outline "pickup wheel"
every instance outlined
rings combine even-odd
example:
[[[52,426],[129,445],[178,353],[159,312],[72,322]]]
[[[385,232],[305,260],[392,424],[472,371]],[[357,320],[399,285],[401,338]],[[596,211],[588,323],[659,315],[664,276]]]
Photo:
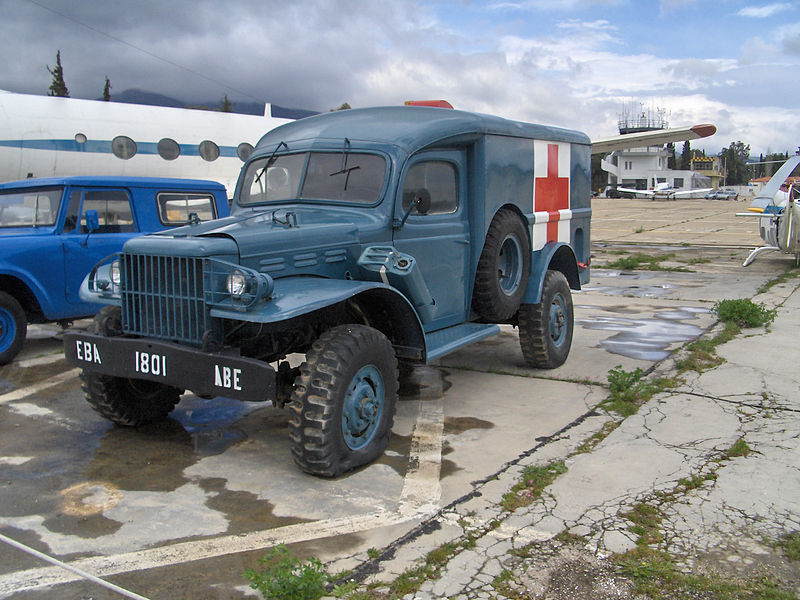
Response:
[[[381,332],[363,325],[341,325],[326,331],[313,344],[300,368],[301,375],[296,380],[290,408],[289,432],[294,460],[303,471],[315,475],[333,477],[372,461],[382,454],[387,446],[394,415],[398,386],[398,371],[397,362],[391,342]]]
[[[475,284],[473,295],[473,307],[482,318],[490,322],[508,321],[517,312],[526,289],[530,268],[530,249],[526,228],[519,216],[510,210],[500,210],[495,216],[486,235],[485,243],[477,266]]]
[[[83,369],[80,376],[85,397],[92,409],[107,419],[119,425],[135,427],[166,418],[180,400],[181,390],[164,384],[144,380],[123,378],[96,374]],[[116,306],[105,306],[94,318],[89,330],[107,336],[116,335],[121,331],[120,308]]]
[[[27,328],[27,318],[24,311],[18,301],[12,296],[5,292],[0,292],[0,365],[4,365],[12,361],[21,349],[26,336]]]
[[[570,350],[573,334],[574,319],[571,292],[565,276],[560,272],[548,269],[544,278],[541,302],[537,304],[522,304],[519,311],[519,333],[521,349],[525,360],[528,365],[535,368],[551,369],[562,365],[566,360]]]

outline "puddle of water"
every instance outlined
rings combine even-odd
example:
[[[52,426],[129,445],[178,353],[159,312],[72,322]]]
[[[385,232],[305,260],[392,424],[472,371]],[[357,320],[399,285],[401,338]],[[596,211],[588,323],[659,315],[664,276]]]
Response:
[[[696,319],[697,315],[708,313],[707,309],[692,307],[682,307],[657,311],[652,318],[629,318],[618,316],[595,315],[590,319],[581,319],[576,322],[587,329],[594,330],[613,331],[618,333],[600,343],[608,352],[640,360],[659,361],[670,355],[668,348],[671,344],[693,340],[701,335],[702,329],[695,324],[684,322]]]

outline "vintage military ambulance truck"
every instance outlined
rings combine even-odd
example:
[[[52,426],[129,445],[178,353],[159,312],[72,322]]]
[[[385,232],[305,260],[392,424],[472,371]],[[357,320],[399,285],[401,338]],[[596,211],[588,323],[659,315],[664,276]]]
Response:
[[[205,397],[222,396],[289,406],[292,453],[301,470],[331,477],[373,460],[385,450],[393,420],[399,377],[410,365],[427,363],[461,347],[499,333],[499,323],[518,326],[523,358],[534,368],[554,368],[566,361],[574,331],[571,291],[588,281],[590,226],[590,141],[579,132],[443,108],[405,106],[348,110],[319,115],[276,128],[263,137],[242,170],[234,196],[232,217],[130,240],[118,257],[97,266],[86,280],[85,296],[108,304],[96,318],[92,332],[72,331],[64,336],[68,362],[81,368],[86,399],[97,412],[119,424],[134,426],[168,415],[185,389]],[[300,366],[289,364],[288,354],[305,354]]]

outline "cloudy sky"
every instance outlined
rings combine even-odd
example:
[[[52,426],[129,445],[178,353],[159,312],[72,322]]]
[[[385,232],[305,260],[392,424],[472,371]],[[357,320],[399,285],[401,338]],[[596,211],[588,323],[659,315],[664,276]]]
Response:
[[[445,98],[458,108],[583,130],[593,138],[614,135],[621,111],[665,109],[672,127],[712,121],[719,129],[717,136],[692,145],[714,153],[737,139],[751,145],[751,154],[770,151],[794,151],[800,143],[800,17],[799,1],[715,0],[282,0],[0,0],[0,38],[5,59],[0,67],[0,89],[45,95],[52,78],[47,70],[59,49],[71,97],[100,98],[105,76],[111,78],[112,93],[136,87],[191,102],[216,101],[226,94],[232,101],[270,101],[283,106],[325,111],[347,102],[354,107],[401,104],[406,99]]]

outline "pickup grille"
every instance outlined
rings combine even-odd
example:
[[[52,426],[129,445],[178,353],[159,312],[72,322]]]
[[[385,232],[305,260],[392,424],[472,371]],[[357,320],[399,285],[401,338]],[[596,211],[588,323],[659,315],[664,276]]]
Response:
[[[204,259],[200,258],[123,254],[121,264],[122,326],[126,333],[190,343],[197,345],[202,344],[203,335],[210,327],[210,319],[204,300]]]

